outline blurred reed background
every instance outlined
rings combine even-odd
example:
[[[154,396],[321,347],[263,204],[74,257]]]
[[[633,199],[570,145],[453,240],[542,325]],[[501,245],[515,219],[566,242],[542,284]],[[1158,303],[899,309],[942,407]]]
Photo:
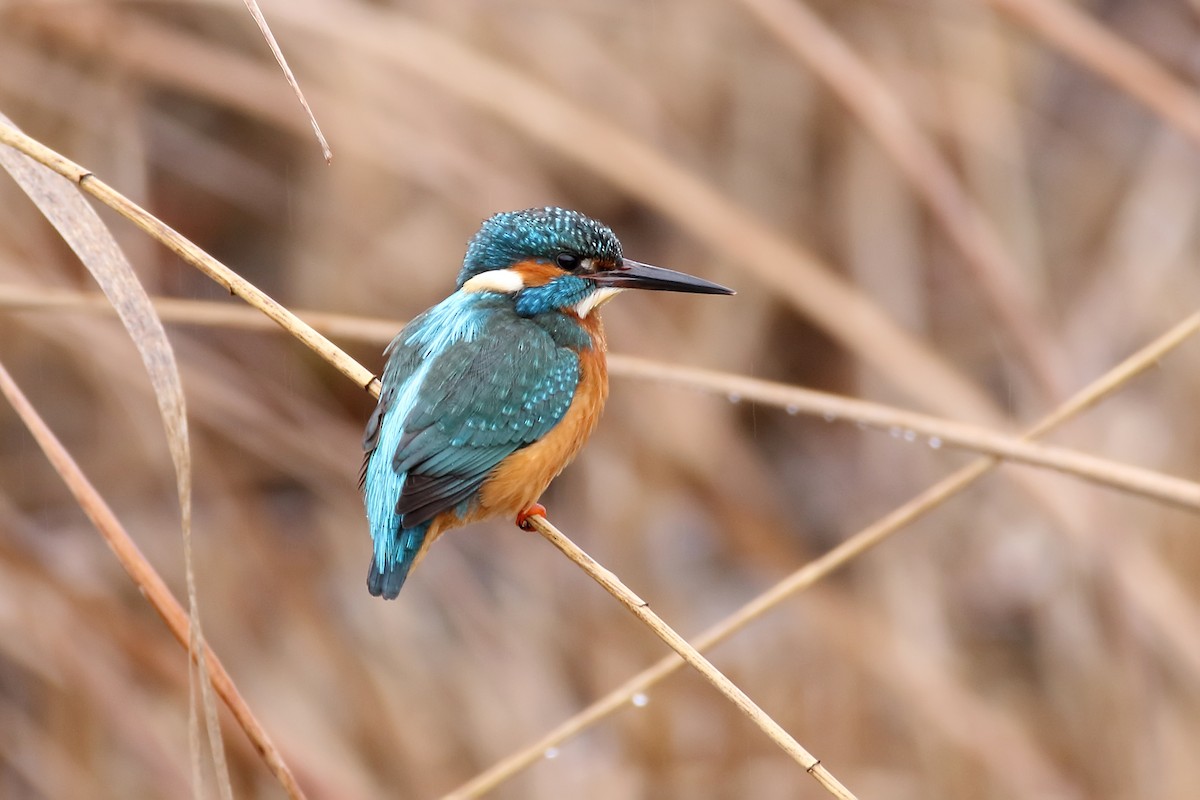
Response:
[[[88,167],[291,308],[395,320],[337,340],[372,370],[398,324],[449,293],[467,239],[491,212],[552,203],[580,209],[611,224],[631,256],[736,286],[735,299],[628,295],[605,309],[611,351],[786,381],[1016,431],[1195,309],[1200,299],[1200,141],[1178,102],[1156,110],[1060,51],[1054,39],[1079,30],[1080,16],[1031,23],[1021,2],[633,2],[288,0],[263,6],[336,153],[329,167],[242,3],[29,2],[0,3],[0,109],[29,133]],[[720,646],[713,660],[862,798],[1193,798],[1200,795],[1200,541],[1193,515],[1042,471],[1006,466]],[[196,573],[206,634],[312,798],[435,798],[580,710],[666,652],[628,614],[542,540],[497,521],[441,541],[394,604],[369,598],[364,583],[369,544],[355,482],[370,398],[284,334],[236,327],[170,323],[187,393],[196,466]],[[599,433],[545,497],[552,519],[688,637],[971,459],[943,447],[619,374]],[[189,795],[186,658],[109,553],[15,415],[0,406],[0,797],[178,798]],[[116,318],[59,303],[62,290],[94,292],[85,270],[7,177],[0,184],[0,356],[180,597],[184,564],[170,461],[147,378]],[[494,798],[779,798],[824,796],[819,787],[693,673],[681,672],[494,791]],[[1187,477],[1200,473],[1196,416],[1200,350],[1194,342],[1052,437],[1053,442]],[[1166,0],[1113,0],[1077,7],[1089,35],[1118,37],[1187,83],[1200,55],[1196,7]],[[237,303],[122,220],[102,212],[155,296]],[[225,726],[236,795],[277,798],[283,794],[236,728]]]

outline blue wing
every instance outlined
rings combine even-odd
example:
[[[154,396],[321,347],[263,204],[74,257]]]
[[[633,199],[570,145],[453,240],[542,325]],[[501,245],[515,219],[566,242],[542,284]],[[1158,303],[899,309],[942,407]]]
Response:
[[[391,344],[380,399],[365,432],[363,486],[375,551],[368,583],[372,593],[394,598],[423,544],[431,521],[446,510],[466,515],[479,489],[493,469],[511,453],[540,439],[562,419],[571,403],[579,378],[579,357],[571,348],[560,346],[545,328],[512,312],[509,302],[477,294],[455,294],[405,327]]]

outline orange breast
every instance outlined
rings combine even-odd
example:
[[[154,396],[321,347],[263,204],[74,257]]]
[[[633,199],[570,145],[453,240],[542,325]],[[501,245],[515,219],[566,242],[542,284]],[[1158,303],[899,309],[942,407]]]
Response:
[[[474,520],[499,515],[512,517],[535,503],[549,484],[576,456],[595,428],[608,395],[608,385],[604,331],[598,315],[594,313],[580,321],[593,339],[593,348],[580,352],[580,381],[572,402],[562,420],[540,440],[516,452],[501,462],[481,487],[479,509],[471,515]]]

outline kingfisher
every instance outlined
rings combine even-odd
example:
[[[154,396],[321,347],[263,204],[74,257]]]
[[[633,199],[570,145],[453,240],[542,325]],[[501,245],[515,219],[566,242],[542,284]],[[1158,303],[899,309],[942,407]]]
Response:
[[[367,583],[370,594],[394,600],[408,576],[442,532],[487,518],[508,516],[524,527],[529,516],[546,512],[536,502],[553,479],[573,460],[596,426],[608,394],[605,336],[598,309],[626,288],[727,295],[733,290],[700,278],[624,258],[620,241],[609,227],[577,211],[548,207],[500,213],[486,220],[469,244],[453,294],[410,321],[387,346],[379,399],[364,432],[361,483],[373,546]]]

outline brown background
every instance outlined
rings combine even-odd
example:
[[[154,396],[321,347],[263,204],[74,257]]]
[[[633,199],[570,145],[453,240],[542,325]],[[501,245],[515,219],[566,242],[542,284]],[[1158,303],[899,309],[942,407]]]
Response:
[[[388,333],[451,290],[466,239],[495,210],[559,203],[608,221],[634,257],[736,286],[735,299],[628,295],[604,309],[613,351],[785,381],[1012,430],[1032,422],[1197,307],[1200,141],[1052,44],[1071,21],[1041,31],[1011,11],[970,2],[835,2],[812,7],[826,32],[799,27],[790,2],[292,2],[263,7],[335,150],[329,167],[242,4],[9,3],[0,8],[0,109],[30,134],[90,168],[290,307],[388,319],[373,337],[333,336],[373,371]],[[862,798],[1195,798],[1200,791],[1200,538],[1191,514],[1029,468],[1006,467],[722,645],[713,659]],[[661,656],[664,646],[542,540],[497,521],[441,541],[394,604],[370,599],[364,585],[369,545],[355,484],[369,397],[291,340],[275,332],[170,323],[188,397],[196,471],[195,570],[208,637],[313,798],[437,797],[537,737]],[[554,520],[687,636],[698,632],[970,459],[943,447],[666,384],[614,376],[610,406],[592,445],[545,497]],[[9,797],[178,798],[188,794],[186,662],[7,406],[0,406],[0,795]],[[148,381],[114,318],[61,307],[12,310],[13,296],[94,289],[82,268],[11,180],[0,181],[0,355],[177,594],[184,595],[182,548],[169,459]],[[499,798],[779,798],[823,796],[818,786],[696,676],[680,673],[495,792]],[[1195,421],[1200,351],[1193,342],[1051,438],[1056,443],[1182,476],[1200,472]],[[1116,0],[1079,11],[1189,85],[1199,56],[1196,8],[1183,2]],[[103,213],[152,294],[233,304],[228,296],[112,214]],[[903,110],[934,160],[904,167],[848,104],[873,99]],[[238,797],[282,796],[237,729],[224,728]],[[870,68],[881,95],[843,68],[835,89],[804,55],[833,41]],[[836,275],[853,293],[829,296],[804,269]],[[881,331],[859,316],[864,300],[892,321]],[[953,231],[974,209],[983,221],[962,244]]]

